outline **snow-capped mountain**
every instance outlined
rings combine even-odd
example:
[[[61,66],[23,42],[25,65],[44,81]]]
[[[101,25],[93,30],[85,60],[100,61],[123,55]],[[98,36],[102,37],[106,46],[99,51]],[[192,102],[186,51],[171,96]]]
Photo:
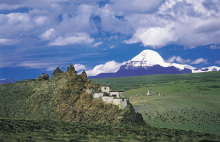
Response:
[[[130,60],[126,63],[123,65],[126,65],[125,69],[131,69],[144,68],[146,69],[150,67],[155,65],[159,65],[163,67],[169,67],[173,66],[180,69],[180,70],[184,70],[184,68],[191,69],[191,70],[195,69],[194,67],[184,64],[184,65],[173,63],[168,63],[156,52],[152,50],[143,50],[142,52]]]
[[[143,50],[142,52],[130,60],[122,64],[119,70],[115,73],[103,73],[99,74],[96,76],[90,77],[91,79],[94,78],[103,78],[120,77],[137,76],[155,74],[178,74],[195,73],[213,71],[220,71],[220,67],[218,67],[214,66],[200,69],[198,69],[192,66],[185,64],[169,63],[164,60],[157,52],[150,50]]]
[[[16,81],[15,80],[11,78],[12,79],[0,79],[0,84],[9,83],[16,83]]]

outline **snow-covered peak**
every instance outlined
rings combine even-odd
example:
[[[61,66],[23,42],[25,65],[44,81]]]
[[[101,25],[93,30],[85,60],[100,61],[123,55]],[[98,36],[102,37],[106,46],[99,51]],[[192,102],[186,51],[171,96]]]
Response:
[[[150,67],[155,65],[159,65],[163,67],[174,67],[179,69],[180,70],[188,69],[192,71],[192,73],[206,72],[211,71],[220,71],[220,67],[214,66],[198,69],[192,66],[186,64],[168,63],[155,51],[147,49],[148,50],[144,50],[136,56],[130,60],[122,64],[125,68],[126,69],[131,69],[144,68],[146,69]]]
[[[199,69],[196,69],[196,67],[193,71],[192,69],[192,73],[196,73],[205,72],[216,71],[220,71],[220,67],[215,66],[212,66],[203,68]]]
[[[139,54],[130,60],[130,62],[139,62],[140,64],[140,61],[142,65],[140,66],[150,66],[158,64],[163,64],[164,62],[163,58],[156,52],[152,50],[151,50],[147,49],[149,50],[144,50]]]

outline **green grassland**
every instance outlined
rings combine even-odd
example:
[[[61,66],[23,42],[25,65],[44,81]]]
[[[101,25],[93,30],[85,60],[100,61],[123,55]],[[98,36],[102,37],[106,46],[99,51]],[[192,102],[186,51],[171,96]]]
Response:
[[[100,85],[106,85],[111,84],[112,90],[117,89],[124,90],[125,94],[133,105],[136,111],[141,113],[147,125],[143,126],[120,125],[87,123],[71,121],[55,121],[49,117],[54,113],[47,100],[51,99],[52,96],[58,94],[59,90],[62,89],[66,82],[64,76],[60,79],[41,82],[24,81],[13,84],[0,84],[0,141],[5,141],[9,142],[18,141],[202,141],[210,140],[219,141],[220,139],[220,72],[212,72],[208,73],[191,74],[179,75],[154,75],[134,77],[118,78],[96,79],[92,80],[94,83],[99,82]],[[39,108],[34,111],[30,109],[32,104],[39,104]],[[146,95],[149,89],[151,92],[151,96]],[[158,93],[163,93],[165,96],[159,96]]]
[[[101,84],[110,84],[113,89],[120,89],[125,91],[125,94],[133,105],[136,111],[141,113],[146,123],[155,126],[162,128],[171,128],[187,130],[191,130],[211,133],[220,136],[220,72],[211,72],[207,73],[190,74],[178,75],[156,75],[133,77],[119,78],[97,79],[92,80]],[[148,89],[151,93],[151,96],[147,96]],[[164,94],[164,96],[159,96],[159,93]],[[138,93],[138,96],[135,95]]]
[[[126,126],[118,125],[105,125],[88,123],[72,122],[59,121],[37,120],[26,120],[4,119],[0,119],[0,141],[2,142],[35,141],[45,142],[52,141],[56,141],[60,142],[67,141],[71,142],[80,141],[122,141],[126,142],[131,141],[129,142],[142,141],[154,141],[152,142],[158,141],[162,142],[175,141],[206,141],[211,140],[212,142],[216,142],[220,139],[217,136],[206,133],[201,133],[189,131],[170,129],[163,128],[163,129],[158,128],[147,125],[145,126],[138,126],[124,125]]]

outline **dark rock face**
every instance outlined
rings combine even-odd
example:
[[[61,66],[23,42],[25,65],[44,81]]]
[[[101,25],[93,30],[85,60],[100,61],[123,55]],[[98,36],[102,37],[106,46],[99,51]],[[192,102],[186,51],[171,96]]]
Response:
[[[42,73],[42,75],[40,77],[36,78],[36,81],[47,80],[49,79],[49,75],[48,75],[44,73]]]
[[[182,74],[191,73],[193,72],[189,69],[180,70],[174,67],[163,67],[159,65],[156,65],[149,67],[145,69],[146,68],[129,69],[125,69],[125,66],[121,66],[119,70],[115,73],[103,73],[96,75],[98,76],[93,76],[89,77],[90,79],[97,78],[106,78],[121,77],[138,76],[146,75],[159,74]]]
[[[63,73],[64,72],[60,70],[59,67],[59,65],[54,71],[52,75],[53,76],[57,74]]]

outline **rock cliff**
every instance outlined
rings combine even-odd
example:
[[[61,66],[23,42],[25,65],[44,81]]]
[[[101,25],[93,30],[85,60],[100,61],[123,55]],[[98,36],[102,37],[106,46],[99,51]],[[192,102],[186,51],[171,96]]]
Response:
[[[144,121],[141,114],[136,113],[133,108],[132,104],[129,104],[124,110],[120,110],[116,105],[111,104],[107,104],[98,99],[94,99],[91,92],[96,91],[100,88],[99,84],[94,84],[91,80],[87,78],[87,75],[85,71],[78,75],[72,63],[67,69],[65,73],[60,70],[59,67],[56,68],[51,79],[47,78],[46,74],[41,75],[41,77],[37,78],[38,81],[23,82],[25,86],[29,86],[29,88],[32,88],[28,95],[29,96],[25,101],[26,105],[25,116],[26,119],[43,119],[58,120],[69,121],[86,122],[106,124],[118,124],[145,125]]]

